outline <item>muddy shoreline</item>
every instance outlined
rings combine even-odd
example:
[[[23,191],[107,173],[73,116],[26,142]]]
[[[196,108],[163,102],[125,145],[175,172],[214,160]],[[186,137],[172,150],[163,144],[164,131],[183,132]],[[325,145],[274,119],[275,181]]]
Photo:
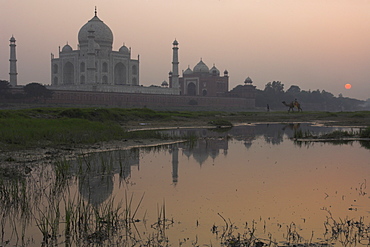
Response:
[[[0,154],[1,168],[10,167],[22,170],[27,170],[36,165],[51,163],[58,159],[69,159],[85,153],[99,152],[128,149],[138,147],[144,147],[170,144],[175,142],[171,140],[149,139],[131,140],[125,140],[102,142],[89,145],[71,145],[38,147],[21,150],[11,151],[2,151]],[[241,125],[249,125],[265,123],[300,123],[307,122],[315,125],[328,126],[344,126],[361,128],[370,126],[370,114],[363,115],[356,113],[346,113],[340,116],[333,114],[325,119],[319,119],[322,113],[300,114],[272,113],[251,113],[247,116],[243,115],[225,116],[218,117],[230,121],[234,126]],[[122,127],[129,131],[144,130],[174,129],[181,128],[216,128],[208,124],[209,119],[205,118],[198,118],[196,119],[176,119],[172,121],[149,121],[145,122],[139,121],[132,121],[122,124]]]

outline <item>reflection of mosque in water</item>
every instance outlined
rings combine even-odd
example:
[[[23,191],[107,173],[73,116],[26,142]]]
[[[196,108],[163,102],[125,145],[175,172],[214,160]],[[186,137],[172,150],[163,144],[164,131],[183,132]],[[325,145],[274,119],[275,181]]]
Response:
[[[82,156],[74,164],[75,173],[78,174],[79,188],[80,193],[87,201],[96,206],[103,202],[112,194],[114,182],[113,178],[115,174],[119,174],[120,182],[125,182],[126,178],[129,178],[131,174],[131,167],[135,166],[139,168],[139,149],[133,149],[129,150],[120,150],[94,153]]]
[[[172,163],[172,181],[175,186],[179,180],[179,155],[185,155],[188,159],[192,158],[201,166],[210,158],[214,160],[221,154],[227,157],[230,140],[236,140],[244,143],[247,152],[252,145],[254,140],[260,137],[267,143],[275,145],[282,142],[284,135],[291,137],[296,129],[302,127],[302,125],[282,124],[263,124],[259,125],[252,125],[236,126],[223,132],[223,129],[176,129],[163,131],[167,134],[177,136],[194,136],[199,137],[196,142],[192,144],[186,143],[181,143],[168,146],[168,151],[171,155]],[[120,182],[126,183],[130,179],[132,166],[139,169],[140,155],[140,149],[136,148],[129,150],[122,150],[91,154],[83,157],[78,161],[76,161],[75,170],[76,174],[83,174],[79,176],[79,190],[82,196],[92,204],[97,205],[103,202],[112,194],[114,182],[113,178],[115,174],[119,174]],[[81,168],[84,172],[78,172]]]

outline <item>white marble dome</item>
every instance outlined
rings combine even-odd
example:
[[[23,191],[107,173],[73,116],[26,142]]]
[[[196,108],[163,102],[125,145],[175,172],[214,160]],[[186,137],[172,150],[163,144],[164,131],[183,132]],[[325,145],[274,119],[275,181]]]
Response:
[[[72,52],[73,50],[71,46],[67,44],[62,48],[62,52]]]
[[[113,42],[113,34],[110,28],[102,21],[95,15],[92,19],[87,22],[84,26],[82,26],[78,34],[78,39],[80,46],[87,45],[88,41],[89,31],[92,30],[94,31],[93,35],[95,36],[95,42],[96,42],[101,46],[112,46]]]
[[[119,52],[127,55],[130,53],[128,48],[124,45],[119,49]]]
[[[193,71],[195,73],[209,73],[209,69],[207,65],[201,60],[194,68]]]

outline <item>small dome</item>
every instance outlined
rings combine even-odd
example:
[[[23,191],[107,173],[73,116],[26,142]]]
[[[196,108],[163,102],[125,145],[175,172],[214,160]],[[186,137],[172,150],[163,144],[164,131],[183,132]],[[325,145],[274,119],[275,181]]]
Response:
[[[207,65],[201,60],[194,68],[193,71],[195,73],[209,73],[209,69]]]
[[[175,39],[173,43],[174,46],[177,46],[179,44],[177,40]]]
[[[215,67],[215,64],[210,70],[210,74],[215,76],[219,76],[220,75],[220,71]]]
[[[9,41],[11,42],[15,42],[16,41],[14,37],[15,36],[12,36]]]
[[[228,75],[228,71],[226,69],[224,72],[224,75]]]
[[[186,75],[193,74],[193,72],[190,68],[189,66],[183,73],[183,75]]]
[[[89,31],[93,30],[94,32],[95,39],[94,39],[99,45],[112,46],[113,40],[113,34],[110,28],[102,21],[95,15],[92,19],[88,21],[85,25],[80,28],[78,35],[78,39],[80,46],[87,45],[88,41]]]
[[[124,45],[119,49],[119,52],[125,54],[129,54],[130,53],[128,48]]]
[[[161,85],[164,87],[167,87],[168,86],[168,82],[164,80]]]
[[[72,52],[73,50],[71,46],[67,44],[62,48],[62,52]]]
[[[250,77],[247,77],[244,82],[246,84],[252,84],[253,81],[252,80]]]

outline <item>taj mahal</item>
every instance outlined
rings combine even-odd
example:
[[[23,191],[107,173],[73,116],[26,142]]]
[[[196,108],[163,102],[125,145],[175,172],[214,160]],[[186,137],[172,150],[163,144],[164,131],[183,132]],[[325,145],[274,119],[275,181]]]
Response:
[[[117,51],[112,51],[113,39],[113,33],[109,27],[97,16],[97,12],[95,9],[95,15],[85,24],[81,28],[78,33],[78,49],[74,50],[68,43],[59,51],[59,59],[51,53],[51,88],[62,90],[95,91],[110,92],[145,93],[178,94],[178,89],[160,88],[146,88],[140,87],[139,66],[139,56],[135,59],[131,57],[131,50],[124,45]]]
[[[254,108],[255,96],[255,88],[252,84],[252,80],[248,77],[243,85],[239,85],[229,91],[229,74],[227,70],[220,72],[215,65],[210,69],[201,59],[192,69],[189,67],[182,71],[182,75],[179,74],[179,42],[175,39],[172,43],[172,69],[168,75],[168,82],[164,81],[159,85],[146,86],[140,85],[140,57],[131,58],[131,49],[123,44],[117,51],[113,51],[113,31],[99,18],[95,7],[94,16],[82,26],[78,33],[78,44],[75,50],[67,42],[59,51],[57,55],[51,53],[51,84],[46,87],[54,92],[53,97],[47,102],[61,104],[80,104],[84,105],[99,104],[108,106],[133,107],[146,107],[161,108],[180,107],[184,109],[188,107],[194,108],[195,104],[198,108],[230,108],[235,109]],[[13,36],[10,40],[10,82],[11,86],[17,86],[17,77],[15,45],[15,40]]]
[[[68,43],[59,51],[59,59],[51,53],[51,88],[56,89],[90,91],[115,92],[140,93],[152,93],[181,95],[193,95],[214,96],[222,94],[228,91],[228,72],[224,71],[224,76],[220,76],[219,70],[214,66],[210,69],[202,60],[192,70],[188,67],[183,73],[183,77],[179,77],[178,44],[177,39],[173,43],[173,53],[172,70],[169,74],[169,84],[165,81],[158,87],[146,87],[140,86],[139,68],[140,58],[131,58],[131,49],[124,45],[117,51],[112,51],[113,37],[113,33],[109,27],[99,18],[95,9],[95,15],[85,24],[81,28],[78,33],[78,47],[75,51]],[[218,91],[213,86],[213,84],[218,84]]]

